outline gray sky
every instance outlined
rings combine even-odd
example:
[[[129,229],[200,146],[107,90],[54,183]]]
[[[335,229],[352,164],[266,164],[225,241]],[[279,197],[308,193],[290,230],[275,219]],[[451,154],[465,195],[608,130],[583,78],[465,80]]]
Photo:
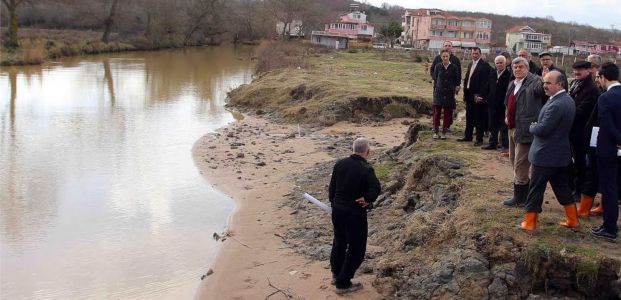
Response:
[[[406,8],[436,8],[444,10],[475,11],[508,15],[519,17],[525,16],[532,17],[541,17],[552,16],[556,21],[568,22],[572,21],[581,24],[587,24],[599,28],[610,29],[613,23],[616,29],[621,29],[621,0],[480,0],[476,1],[468,0],[366,0],[372,4],[378,6],[384,3],[402,6]],[[476,6],[472,5],[476,2]]]

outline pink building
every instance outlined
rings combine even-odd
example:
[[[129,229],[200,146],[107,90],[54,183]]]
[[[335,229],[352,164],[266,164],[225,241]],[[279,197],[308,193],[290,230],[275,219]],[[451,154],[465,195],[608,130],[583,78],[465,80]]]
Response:
[[[366,13],[359,11],[359,4],[350,4],[350,13],[341,15],[340,16],[337,22],[326,24],[324,31],[313,31],[312,33],[311,42],[315,44],[322,44],[329,47],[338,48],[347,48],[348,43],[352,41],[371,42],[374,34],[374,26],[368,23]]]
[[[574,40],[570,46],[573,46],[576,51],[581,52],[587,52],[591,54],[617,53],[621,52],[620,51],[620,47],[617,45],[612,43],[608,44],[600,43],[596,43],[585,41],[580,41]]]
[[[441,49],[445,41],[452,41],[455,50],[477,47],[481,48],[483,52],[488,52],[490,48],[490,43],[492,23],[491,19],[483,18],[459,17],[438,9],[406,9],[403,17],[402,24],[403,30],[401,38],[404,44],[409,44],[418,49],[423,49],[436,50]]]

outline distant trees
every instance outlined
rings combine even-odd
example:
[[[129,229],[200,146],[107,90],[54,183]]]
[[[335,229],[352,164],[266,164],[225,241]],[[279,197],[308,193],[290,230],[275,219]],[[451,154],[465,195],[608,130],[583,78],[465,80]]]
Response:
[[[109,13],[107,17],[104,22],[104,30],[102,38],[102,40],[105,44],[109,42],[109,37],[111,29],[113,24],[117,9],[119,0],[112,0],[111,9],[110,7]]]
[[[22,5],[28,1],[26,0],[2,0],[2,2],[6,8],[8,12],[9,16],[8,27],[8,31],[7,33],[8,37],[5,45],[10,48],[15,48],[19,46],[18,37],[18,22],[17,9]]]
[[[403,30],[402,26],[398,23],[393,21],[387,24],[383,25],[380,29],[380,34],[384,36],[385,38],[389,40],[389,42],[390,48],[394,48],[393,47],[394,40],[400,36]]]

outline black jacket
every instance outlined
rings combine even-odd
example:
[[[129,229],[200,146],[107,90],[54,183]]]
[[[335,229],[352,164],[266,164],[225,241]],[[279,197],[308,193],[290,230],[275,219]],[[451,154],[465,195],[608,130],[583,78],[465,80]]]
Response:
[[[455,88],[460,85],[461,78],[459,76],[460,71],[457,65],[450,63],[446,69],[442,63],[436,65],[433,75],[433,79],[435,83],[433,98],[433,104],[448,107],[452,107],[456,104],[455,95]]]
[[[376,176],[372,167],[364,158],[353,153],[351,156],[337,161],[334,167],[329,187],[329,199],[333,206],[337,206],[341,208],[350,209],[354,209],[365,210],[355,200],[362,197],[371,205],[377,198],[381,191],[381,186],[379,181]]]
[[[507,89],[512,75],[509,70],[504,70],[500,77],[497,76],[497,69],[492,69],[489,74],[488,85],[485,93],[484,99],[488,104],[490,108],[495,108],[496,110],[505,108],[505,97],[507,93]]]
[[[570,86],[569,91],[570,96],[573,98],[576,106],[576,112],[570,136],[572,143],[576,148],[578,146],[583,147],[588,147],[589,140],[584,136],[584,131],[588,121],[597,103],[597,100],[601,92],[590,75],[582,81],[574,80]]]
[[[492,69],[490,65],[484,60],[480,59],[475,68],[471,77],[470,75],[472,64],[472,62],[468,64],[468,67],[464,79],[464,100],[473,99],[474,94],[479,94],[482,98],[485,94],[486,90],[490,72]],[[468,83],[470,79],[470,86],[468,89]]]
[[[530,62],[529,60],[529,72],[535,74],[538,72],[541,72],[539,67],[531,60]]]
[[[451,64],[453,64],[457,66],[459,71],[460,80],[461,82],[461,63],[459,59],[459,58],[452,54],[450,54],[449,60]],[[433,73],[435,69],[435,66],[442,63],[441,56],[437,55],[434,59],[430,68],[429,72],[433,80]]]

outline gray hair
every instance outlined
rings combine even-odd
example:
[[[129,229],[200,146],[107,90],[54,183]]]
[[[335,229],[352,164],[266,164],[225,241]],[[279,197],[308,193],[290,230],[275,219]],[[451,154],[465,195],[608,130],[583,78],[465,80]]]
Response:
[[[597,67],[601,66],[603,61],[600,55],[594,54],[592,54],[587,57],[587,61],[591,63],[591,64],[595,66],[593,67]]]
[[[494,61],[495,62],[500,61],[498,60],[505,62],[506,64],[506,60],[507,60],[505,56],[501,55],[500,55],[496,57]]]
[[[359,154],[365,154],[370,148],[369,141],[365,138],[360,137],[362,138],[357,138],[353,143],[352,148],[353,152]]]
[[[512,66],[513,66],[517,64],[523,63],[526,67],[529,67],[529,63],[527,59],[522,57],[518,57],[512,60]]]

